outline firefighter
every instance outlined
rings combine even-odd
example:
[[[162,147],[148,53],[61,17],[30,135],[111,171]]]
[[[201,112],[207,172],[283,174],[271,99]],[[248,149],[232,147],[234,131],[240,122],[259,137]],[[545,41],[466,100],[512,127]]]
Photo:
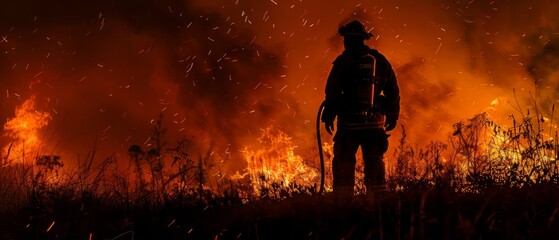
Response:
[[[336,58],[327,80],[325,91],[325,106],[321,121],[325,123],[326,130],[331,136],[334,129],[334,121],[337,116],[337,130],[334,136],[334,155],[332,164],[333,170],[333,192],[348,195],[353,195],[355,175],[356,154],[359,147],[361,147],[364,163],[365,184],[368,193],[386,190],[385,169],[383,155],[388,149],[388,131],[395,129],[399,115],[400,103],[399,90],[396,77],[390,63],[382,54],[366,45],[364,41],[370,39],[373,35],[366,31],[362,23],[356,20],[338,28],[338,32],[344,39],[344,52]]]

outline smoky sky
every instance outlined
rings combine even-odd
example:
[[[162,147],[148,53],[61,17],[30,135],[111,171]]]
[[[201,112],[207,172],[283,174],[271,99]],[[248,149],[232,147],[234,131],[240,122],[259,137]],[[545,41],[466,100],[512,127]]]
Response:
[[[137,144],[149,149],[151,130],[156,119],[162,114],[169,145],[182,136],[194,136],[200,148],[192,151],[203,153],[213,143],[219,156],[234,155],[259,136],[260,130],[274,124],[292,137],[298,151],[314,148],[314,125],[317,109],[324,97],[324,84],[333,60],[342,50],[342,38],[335,33],[340,25],[352,19],[362,20],[375,37],[366,43],[387,56],[396,72],[402,95],[401,122],[406,128],[410,141],[420,144],[447,137],[453,123],[487,110],[492,100],[502,97],[512,100],[514,87],[522,104],[530,107],[530,94],[538,94],[541,108],[549,109],[557,100],[557,67],[559,60],[559,23],[556,16],[559,3],[550,0],[524,1],[517,0],[475,1],[414,0],[361,2],[356,0],[328,2],[317,0],[260,1],[236,0],[197,1],[113,0],[87,1],[22,1],[4,2],[0,11],[0,123],[12,117],[14,108],[32,95],[36,96],[38,110],[49,112],[54,117],[43,133],[50,152],[64,151],[69,157],[89,151],[97,140],[101,157],[115,153],[124,154],[130,145]],[[505,103],[497,115],[508,116],[513,110]],[[399,135],[399,128],[392,135]]]
[[[78,151],[88,150],[95,140],[106,141],[109,148],[126,150],[129,144],[149,143],[151,124],[162,114],[167,128],[174,128],[170,138],[178,136],[177,129],[185,129],[181,134],[194,136],[206,146],[214,142],[220,146],[235,145],[242,136],[270,124],[270,119],[278,120],[288,113],[276,110],[277,105],[290,104],[295,110],[297,103],[288,97],[281,97],[285,103],[278,103],[278,95],[268,90],[277,86],[283,71],[281,59],[282,51],[278,49],[268,50],[258,45],[251,30],[237,28],[234,21],[214,11],[192,7],[188,1],[137,1],[59,1],[55,4],[41,1],[25,1],[7,4],[1,15],[2,31],[8,39],[3,49],[6,53],[2,60],[2,71],[7,101],[2,101],[3,109],[31,95],[38,95],[38,108],[54,115],[50,133],[67,147],[81,147]],[[3,120],[13,115],[8,111],[1,111]]]
[[[542,103],[542,109],[549,115],[554,115],[553,111],[558,103],[559,98],[559,94],[557,82],[559,79],[559,34],[548,29],[544,29],[541,36],[531,36],[530,42],[534,43],[536,49],[527,66],[527,69],[531,76],[536,86],[540,89],[539,101]],[[557,29],[559,29],[559,23],[558,21]],[[542,36],[545,40],[541,40]]]

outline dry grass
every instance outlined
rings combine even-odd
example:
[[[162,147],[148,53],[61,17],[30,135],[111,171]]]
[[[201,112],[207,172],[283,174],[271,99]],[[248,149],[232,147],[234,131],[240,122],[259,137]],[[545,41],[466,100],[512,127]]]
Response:
[[[394,164],[389,166],[389,192],[374,196],[357,195],[352,199],[340,199],[335,196],[313,194],[317,190],[315,186],[291,185],[287,187],[262,179],[261,195],[250,198],[241,198],[239,194],[253,188],[222,180],[216,185],[220,191],[209,191],[205,186],[212,177],[219,174],[218,166],[212,163],[211,151],[193,160],[188,150],[193,139],[185,138],[168,148],[162,140],[164,131],[159,124],[155,127],[152,147],[145,150],[136,145],[130,147],[128,164],[117,164],[117,157],[109,157],[95,165],[95,148],[83,159],[78,159],[78,168],[63,171],[63,161],[56,156],[36,156],[36,165],[4,164],[0,171],[0,210],[5,217],[0,222],[0,239],[133,239],[203,239],[216,238],[263,239],[276,238],[301,239],[482,239],[546,239],[559,237],[559,203],[559,169],[557,165],[557,138],[552,139],[543,130],[544,122],[528,113],[519,120],[512,118],[512,127],[504,128],[497,125],[481,113],[471,119],[455,124],[455,130],[447,142],[434,142],[423,148],[411,147],[406,140],[405,129],[394,156]],[[10,153],[4,153],[3,160],[6,164]],[[165,156],[172,161],[162,161]]]

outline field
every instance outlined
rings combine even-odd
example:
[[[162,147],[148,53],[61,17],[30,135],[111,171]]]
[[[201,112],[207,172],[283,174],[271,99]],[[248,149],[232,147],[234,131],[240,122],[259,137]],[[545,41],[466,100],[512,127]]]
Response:
[[[484,113],[457,124],[447,143],[434,142],[423,148],[412,147],[406,140],[405,128],[387,169],[388,191],[366,194],[359,179],[354,197],[336,196],[329,191],[331,183],[327,181],[327,193],[318,193],[317,169],[292,154],[292,147],[288,137],[279,130],[267,129],[261,138],[261,150],[247,152],[247,173],[227,178],[220,177],[219,166],[212,162],[210,151],[195,161],[188,152],[191,139],[182,139],[174,147],[164,148],[157,144],[147,151],[136,145],[130,146],[128,167],[122,168],[114,157],[107,158],[99,164],[94,164],[94,151],[73,170],[64,170],[62,160],[56,156],[37,156],[34,164],[4,164],[0,172],[1,210],[0,230],[2,239],[555,239],[559,237],[559,168],[557,162],[557,141],[545,134],[543,124],[527,114],[510,128],[498,127]],[[162,128],[159,124],[154,130],[154,139],[159,142]],[[326,156],[331,156],[330,148],[326,145]]]
[[[541,185],[520,189],[507,188],[491,190],[485,193],[467,194],[453,193],[445,189],[417,189],[398,193],[390,192],[375,196],[356,195],[353,199],[339,199],[334,196],[306,195],[293,196],[282,200],[263,199],[242,204],[240,199],[215,198],[203,203],[195,199],[171,200],[159,206],[122,206],[97,198],[72,198],[61,196],[51,198],[39,206],[29,206],[4,211],[1,225],[2,239],[554,239],[559,236],[558,203],[559,191],[556,186]]]

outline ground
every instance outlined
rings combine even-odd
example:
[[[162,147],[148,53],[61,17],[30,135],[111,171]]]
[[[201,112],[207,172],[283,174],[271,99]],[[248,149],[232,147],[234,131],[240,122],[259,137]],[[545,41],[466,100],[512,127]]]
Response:
[[[28,207],[6,213],[0,222],[3,239],[557,239],[559,235],[559,189],[555,186],[538,186],[521,189],[499,188],[480,193],[456,193],[443,189],[420,189],[403,192],[387,192],[373,196],[357,195],[350,199],[337,197],[331,194],[321,195],[295,195],[281,200],[273,199],[261,199],[243,203],[237,199],[214,198],[202,203],[193,198],[179,203],[171,200],[157,206],[133,206],[113,205],[92,199],[58,199],[40,207]]]

